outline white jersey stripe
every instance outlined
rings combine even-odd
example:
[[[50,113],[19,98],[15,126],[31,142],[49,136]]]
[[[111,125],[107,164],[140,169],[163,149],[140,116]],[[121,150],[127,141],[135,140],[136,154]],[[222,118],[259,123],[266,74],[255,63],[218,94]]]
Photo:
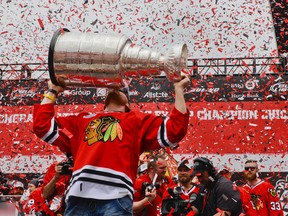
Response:
[[[51,144],[59,137],[58,126],[56,122],[55,121],[54,116],[51,120],[51,125],[49,130],[41,139],[45,141],[50,144]],[[53,134],[54,132],[54,136]],[[50,137],[51,136],[53,137]]]
[[[126,174],[109,169],[87,165],[81,169],[74,172],[70,182],[70,184],[67,190],[66,199],[70,196],[77,196],[85,198],[87,197],[97,199],[102,198],[100,199],[105,199],[120,198],[129,195],[133,200],[133,195],[134,191],[132,181]]]
[[[159,128],[157,138],[159,143],[161,147],[165,148],[166,147],[172,147],[172,148],[178,145],[178,143],[172,143],[168,138],[167,133],[167,129],[166,124],[167,126],[167,122],[169,119],[169,117],[166,117],[164,120],[164,121]]]

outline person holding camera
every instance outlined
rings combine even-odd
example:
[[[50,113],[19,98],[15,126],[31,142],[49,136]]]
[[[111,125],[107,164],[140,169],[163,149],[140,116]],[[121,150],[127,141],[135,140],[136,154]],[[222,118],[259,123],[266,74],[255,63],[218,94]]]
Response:
[[[136,214],[142,211],[145,207],[145,206],[149,205],[153,205],[151,204],[156,197],[157,193],[156,195],[156,189],[155,187],[153,188],[146,187],[145,192],[145,196],[142,200],[136,201],[133,202],[133,213]]]
[[[149,163],[148,161],[148,166],[147,173],[137,178],[134,185],[134,202],[142,200],[145,198],[145,191],[147,190],[151,191],[156,190],[156,197],[150,202],[143,203],[141,211],[133,212],[137,215],[145,216],[143,215],[152,216],[160,215],[160,211],[164,192],[170,187],[174,186],[174,181],[168,176],[166,176],[167,166],[166,155],[156,155],[151,157]]]
[[[232,182],[223,176],[218,174],[212,163],[209,159],[202,157],[194,159],[193,171],[192,176],[197,176],[201,185],[198,195],[195,201],[192,206],[193,209],[196,213],[196,215],[203,216],[238,216],[242,214],[242,205],[239,192]]]
[[[39,187],[38,187],[29,195],[28,200],[25,204],[24,209],[25,213],[30,214],[42,216],[56,216],[63,215],[64,211],[64,204],[63,199],[64,193],[68,186],[70,178],[72,173],[70,169],[74,168],[71,159],[65,159],[64,161],[51,164],[46,171],[43,180],[43,184]]]
[[[131,216],[133,203],[133,184],[136,178],[139,157],[141,153],[148,150],[152,150],[169,147],[173,147],[184,138],[187,132],[189,120],[189,112],[186,106],[184,94],[185,94],[185,89],[190,84],[190,80],[186,74],[182,79],[174,82],[175,98],[174,106],[170,113],[169,117],[163,119],[161,116],[130,110],[130,107],[127,89],[115,89],[110,91],[105,99],[103,112],[90,113],[86,112],[82,112],[77,115],[65,116],[57,116],[54,105],[59,93],[64,91],[65,87],[65,82],[63,78],[57,77],[59,85],[55,85],[49,79],[48,84],[48,88],[40,105],[38,104],[34,105],[33,120],[33,129],[36,135],[47,143],[58,146],[60,150],[66,153],[71,153],[74,161],[74,167],[71,181],[66,194],[66,203],[65,216],[76,215],[109,215],[114,214]]]
[[[49,203],[49,207],[52,211],[60,213],[64,213],[64,200],[63,202],[64,193],[68,187],[72,174],[73,164],[71,157],[68,156],[65,160],[59,163],[53,164],[50,167],[47,171],[45,176],[44,177],[43,182],[43,186],[42,197]]]

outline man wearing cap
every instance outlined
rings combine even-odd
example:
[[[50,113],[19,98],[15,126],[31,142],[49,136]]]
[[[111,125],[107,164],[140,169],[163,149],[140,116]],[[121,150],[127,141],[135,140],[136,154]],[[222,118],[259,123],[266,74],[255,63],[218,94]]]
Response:
[[[188,164],[188,160],[186,158],[178,163],[177,169],[178,183],[173,186],[173,189],[175,189],[175,187],[179,187],[181,190],[181,192],[180,197],[184,200],[189,200],[192,193],[196,193],[197,194],[199,190],[199,186],[197,178],[192,177],[191,173],[191,169]],[[164,197],[166,198],[170,198],[171,197],[171,193],[170,195],[168,189],[165,193]],[[196,179],[196,181],[195,183],[194,179]]]
[[[178,180],[177,184],[173,185],[173,187],[167,189],[163,196],[164,198],[162,205],[162,208],[166,208],[165,203],[170,203],[169,199],[174,198],[177,200],[182,201],[189,201],[183,207],[182,204],[179,210],[178,209],[180,215],[188,215],[188,211],[189,212],[191,212],[189,215],[195,215],[193,214],[192,214],[191,204],[194,200],[194,197],[198,194],[200,185],[199,186],[197,177],[192,177],[191,173],[191,169],[188,164],[189,164],[188,160],[187,159],[183,159],[178,163],[177,170],[177,174]],[[169,211],[169,209],[166,209],[166,211]]]
[[[76,215],[110,215],[115,214],[125,216],[132,216],[133,195],[134,191],[133,184],[136,178],[139,156],[143,151],[152,150],[169,147],[173,148],[177,143],[183,139],[187,132],[189,119],[189,111],[187,110],[184,95],[185,89],[190,83],[188,76],[183,76],[183,79],[174,82],[175,98],[175,104],[168,118],[163,119],[161,116],[135,111],[131,111],[128,98],[124,93],[116,89],[110,92],[107,96],[104,105],[104,111],[99,113],[92,113],[82,112],[77,115],[71,116],[57,116],[55,110],[54,104],[56,100],[58,93],[63,92],[65,88],[65,82],[58,77],[58,82],[61,85],[55,85],[48,81],[48,88],[40,105],[34,105],[33,122],[33,128],[36,135],[43,140],[48,143],[59,147],[62,152],[72,154],[74,165],[72,177],[66,195],[66,200],[67,206],[65,210],[65,216]],[[98,208],[91,208],[96,205]]]
[[[137,173],[137,178],[145,174],[146,174],[148,168],[148,164],[146,162],[144,163],[143,163],[138,166]]]
[[[193,171],[192,176],[196,175],[201,183],[201,187],[198,195],[194,205],[193,206],[193,210],[197,212],[199,216],[212,216],[217,215],[222,216],[226,215],[231,216],[237,216],[241,215],[242,211],[242,204],[240,199],[240,195],[237,189],[234,187],[232,182],[226,178],[218,174],[217,173],[212,163],[209,159],[202,157],[194,159]]]

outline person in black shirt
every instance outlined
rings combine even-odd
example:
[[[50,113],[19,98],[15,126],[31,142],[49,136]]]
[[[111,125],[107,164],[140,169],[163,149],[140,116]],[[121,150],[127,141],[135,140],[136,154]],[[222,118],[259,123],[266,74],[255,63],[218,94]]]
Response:
[[[217,215],[222,216],[237,216],[241,215],[242,209],[242,204],[240,199],[240,195],[238,191],[231,181],[217,173],[211,161],[203,157],[198,158],[194,159],[193,171],[192,175],[198,177],[201,187],[198,195],[196,199],[193,203],[193,210],[196,211],[198,216],[213,216]]]

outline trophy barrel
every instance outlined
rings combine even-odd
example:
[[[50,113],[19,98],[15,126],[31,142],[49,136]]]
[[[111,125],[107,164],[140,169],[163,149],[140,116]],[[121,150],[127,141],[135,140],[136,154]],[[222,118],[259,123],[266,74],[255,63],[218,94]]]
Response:
[[[54,34],[50,43],[48,58],[49,73],[51,80],[54,84],[58,85],[56,77],[61,75],[65,77],[66,85],[71,87],[96,87],[119,88],[124,86],[124,78],[139,78],[146,76],[150,77],[155,75],[159,75],[164,71],[168,80],[173,81],[181,79],[181,71],[187,67],[188,51],[186,44],[173,46],[165,55],[155,51],[132,44],[131,40],[127,37],[123,35],[103,34],[71,32],[67,29],[58,29]]]
[[[123,86],[123,74],[121,73],[119,61],[122,50],[127,44],[131,44],[130,39],[125,36],[103,34],[70,32],[68,29],[58,29],[54,34],[50,43],[48,58],[49,73],[51,80],[54,84],[58,85],[56,76],[60,75],[65,77],[66,86],[74,87],[102,87],[115,88]]]

